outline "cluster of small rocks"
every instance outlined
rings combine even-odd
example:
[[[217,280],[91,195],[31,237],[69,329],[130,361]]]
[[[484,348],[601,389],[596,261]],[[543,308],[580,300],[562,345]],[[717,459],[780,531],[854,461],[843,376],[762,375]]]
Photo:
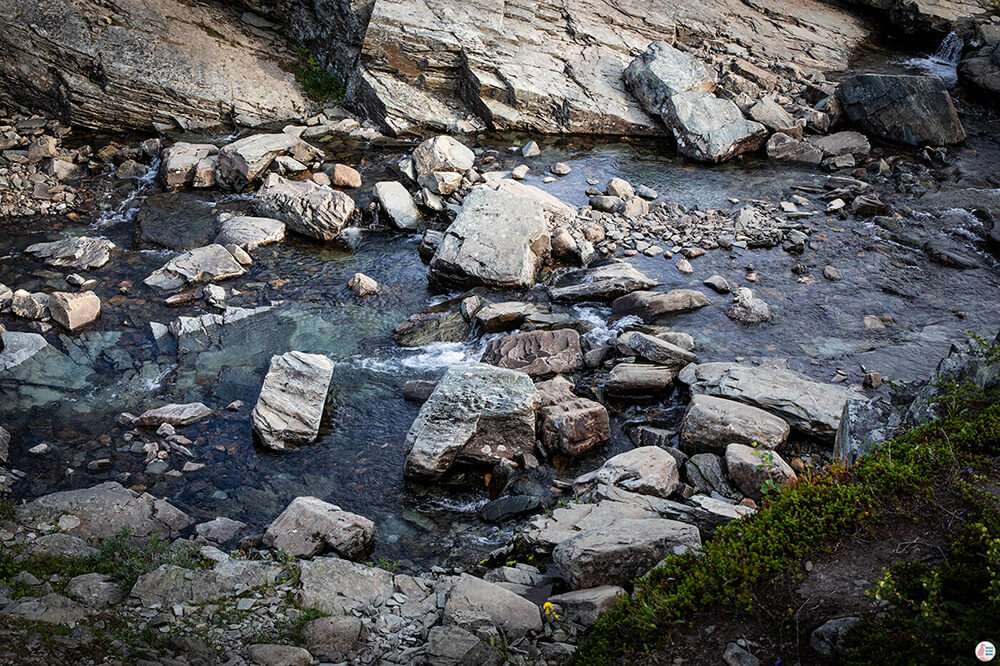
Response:
[[[35,116],[0,117],[0,216],[10,216],[72,212],[77,201],[78,192],[75,186],[86,174],[93,157],[89,148],[67,149],[62,146],[63,139],[69,135],[71,129],[55,121]]]

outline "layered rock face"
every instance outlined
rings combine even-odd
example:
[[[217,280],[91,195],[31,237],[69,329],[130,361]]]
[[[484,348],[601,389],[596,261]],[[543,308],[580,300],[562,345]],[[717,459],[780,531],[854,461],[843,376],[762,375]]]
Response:
[[[375,0],[365,34],[358,69],[348,88],[348,98],[393,132],[407,133],[421,126],[454,130],[468,125],[468,118],[496,129],[520,128],[550,133],[569,132],[604,134],[664,134],[666,128],[644,111],[637,100],[625,90],[621,73],[652,41],[708,37],[729,40],[781,62],[824,70],[845,66],[850,52],[869,32],[860,20],[834,7],[815,1],[786,3],[770,0],[749,5],[733,0],[685,0],[669,3],[648,3],[641,0],[508,1],[476,0],[460,3],[449,0]]]
[[[174,0],[124,0],[115,3],[113,12],[97,0],[8,0],[0,13],[0,104],[57,115],[65,122],[95,128],[132,128],[150,130],[155,122],[166,125],[209,126],[235,121],[249,125],[301,116],[308,104],[291,74],[297,61],[280,35],[251,30],[235,14],[197,3]]]

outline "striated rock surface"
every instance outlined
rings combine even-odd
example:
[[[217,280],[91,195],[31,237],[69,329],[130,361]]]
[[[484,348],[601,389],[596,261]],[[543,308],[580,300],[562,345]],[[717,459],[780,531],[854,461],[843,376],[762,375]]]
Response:
[[[235,12],[204,4],[179,0],[120,0],[112,10],[97,0],[7,0],[0,15],[0,105],[49,113],[68,123],[94,128],[151,130],[155,122],[167,127],[204,127],[230,123],[234,118],[248,125],[302,116],[308,104],[293,75],[297,60],[279,34],[250,30]]]
[[[144,280],[147,285],[165,290],[177,289],[193,282],[204,283],[213,282],[243,275],[247,271],[223,245],[213,244],[185,252],[171,260]]]
[[[518,370],[532,376],[542,376],[575,372],[583,369],[583,354],[578,331],[570,329],[562,329],[554,331],[542,330],[525,332],[503,337],[490,343],[484,352],[482,361],[503,368]]]
[[[261,214],[284,221],[289,229],[301,234],[322,240],[334,240],[355,213],[355,202],[349,195],[309,180],[292,181],[272,173],[265,180],[263,185],[256,195],[256,206]]]
[[[343,510],[339,507],[314,497],[297,497],[268,527],[263,538],[264,545],[285,551],[296,557],[309,557],[329,551],[345,559],[358,559],[366,555],[373,545],[375,526],[372,521],[362,516]]]
[[[265,447],[275,450],[283,450],[295,445],[310,443],[316,439],[335,365],[330,359],[322,355],[292,351],[281,355],[273,356],[257,402],[252,413],[252,429]]]
[[[103,239],[81,236],[53,242],[34,244],[25,248],[27,252],[45,260],[49,265],[79,269],[95,269],[104,266],[110,260],[110,251],[116,247],[112,242]]]

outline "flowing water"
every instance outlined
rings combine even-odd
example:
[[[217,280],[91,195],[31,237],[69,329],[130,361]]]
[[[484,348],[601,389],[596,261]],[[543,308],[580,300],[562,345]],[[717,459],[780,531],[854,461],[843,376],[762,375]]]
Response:
[[[376,559],[384,557],[416,570],[434,564],[469,564],[508,539],[519,523],[488,526],[475,513],[487,498],[482,487],[427,487],[402,480],[403,440],[420,407],[402,398],[402,386],[410,379],[437,379],[448,365],[478,360],[484,340],[401,350],[387,336],[399,321],[448,295],[431,293],[417,250],[420,236],[361,229],[347,233],[347,242],[321,243],[297,237],[255,251],[249,274],[222,284],[240,291],[229,304],[247,308],[274,305],[244,319],[176,343],[170,335],[155,340],[148,324],[209,311],[203,303],[173,310],[162,305],[163,294],[142,285],[142,279],[174,254],[140,239],[135,212],[156,190],[150,178],[135,192],[115,192],[108,211],[76,225],[38,218],[10,221],[0,244],[0,282],[33,291],[66,289],[63,274],[22,253],[26,245],[76,234],[107,236],[122,248],[107,266],[86,275],[99,278],[98,294],[105,304],[100,323],[77,334],[48,333],[52,347],[0,378],[0,421],[18,435],[12,456],[28,476],[15,490],[20,498],[116,479],[167,498],[200,520],[226,515],[263,528],[296,496],[311,494],[372,518],[377,526]],[[983,254],[984,268],[960,271],[928,263],[922,253],[881,240],[877,226],[817,216],[814,246],[798,259],[778,249],[711,253],[694,261],[696,273],[687,277],[662,258],[637,257],[634,263],[669,287],[701,288],[701,280],[716,272],[740,282],[751,267],[761,276],[754,288],[771,305],[775,321],[764,326],[743,327],[724,316],[725,298],[713,295],[716,305],[668,322],[695,337],[702,361],[779,357],[818,379],[830,380],[841,367],[858,383],[862,365],[898,380],[925,379],[949,345],[968,329],[987,334],[1000,322],[1000,304],[982,296],[1000,289],[1000,275],[993,260]],[[656,188],[664,199],[731,210],[751,199],[777,200],[791,196],[790,186],[821,184],[824,175],[752,161],[712,168],[689,166],[659,144],[551,139],[527,180],[578,206],[585,203],[586,179],[618,176]],[[249,416],[270,357],[293,349],[326,354],[337,363],[318,442],[278,455],[254,448]],[[213,416],[180,431],[194,441],[191,458],[174,452],[167,462],[172,473],[146,465],[141,443],[116,417],[171,402],[202,401],[214,410]],[[645,420],[673,427],[683,410],[679,399],[637,406],[613,405],[613,441],[580,460],[560,463],[539,482],[588,470],[628,445],[628,426]],[[179,193],[168,200],[192,237],[211,233],[212,210],[245,210],[245,196]],[[366,152],[354,144],[328,146],[330,156],[359,163],[367,184],[390,176],[388,165],[406,149],[393,146]],[[566,307],[566,311],[594,324],[593,337],[613,335],[607,306]],[[826,264],[837,265],[845,280],[802,285],[789,267],[801,260],[817,276]],[[384,295],[360,300],[345,287],[354,272],[369,274],[387,287]],[[573,173],[551,185],[540,183],[548,163],[569,163]],[[976,217],[949,217],[956,237],[976,232]],[[506,136],[483,140],[504,154],[525,137]],[[864,315],[889,316],[895,323],[879,331],[865,327]],[[52,450],[43,459],[29,456],[26,450],[44,441]],[[176,473],[187,460],[205,465],[198,472]],[[30,330],[26,323],[6,317],[3,323],[13,330]],[[582,385],[600,390],[598,377],[583,377]],[[244,403],[239,412],[224,409],[234,399]]]
[[[942,41],[935,52],[926,56],[905,59],[902,64],[910,70],[939,76],[949,88],[957,83],[957,69],[964,47],[964,40],[954,32],[950,32]]]

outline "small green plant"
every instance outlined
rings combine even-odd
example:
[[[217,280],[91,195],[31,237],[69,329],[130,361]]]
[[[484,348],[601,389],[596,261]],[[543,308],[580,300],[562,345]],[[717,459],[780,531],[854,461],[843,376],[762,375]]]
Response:
[[[5,499],[0,499],[0,520],[13,520],[15,515],[15,508],[12,501]]]
[[[225,40],[225,36],[220,32],[214,28],[202,22],[198,22],[196,25],[206,33],[210,36],[216,39]]]
[[[346,90],[342,82],[323,68],[312,53],[299,45],[298,50],[304,61],[297,72],[297,78],[305,93],[313,100],[320,103],[326,103],[339,104],[343,101]]]
[[[388,558],[382,557],[378,561],[369,563],[368,566],[380,568],[385,570],[391,573],[395,573],[400,568],[401,562],[389,560]]]

